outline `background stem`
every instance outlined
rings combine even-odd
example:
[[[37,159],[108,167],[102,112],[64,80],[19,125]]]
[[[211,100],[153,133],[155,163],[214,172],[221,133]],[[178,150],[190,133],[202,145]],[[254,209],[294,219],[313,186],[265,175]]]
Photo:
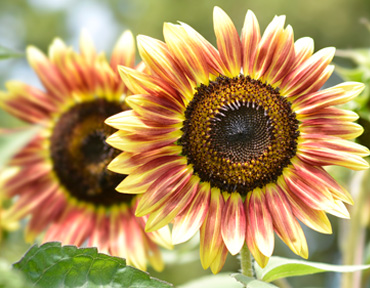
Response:
[[[343,265],[350,265],[363,264],[363,260],[365,236],[364,217],[363,213],[369,199],[366,189],[364,189],[365,185],[364,181],[368,175],[367,171],[356,172],[352,180],[350,190],[354,197],[354,201],[355,203],[351,211],[351,218],[348,229],[344,229],[344,239],[342,247],[343,259]],[[343,273],[341,287],[344,288],[357,288],[361,286],[361,271],[357,272],[351,273]]]

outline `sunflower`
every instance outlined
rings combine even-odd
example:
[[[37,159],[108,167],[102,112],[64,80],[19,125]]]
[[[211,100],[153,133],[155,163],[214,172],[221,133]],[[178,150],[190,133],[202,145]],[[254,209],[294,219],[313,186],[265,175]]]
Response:
[[[348,140],[362,134],[363,128],[353,122],[358,116],[354,113],[333,106],[351,100],[365,88],[361,83],[349,82],[319,91],[334,70],[330,63],[334,55],[335,48],[325,48],[313,54],[313,39],[301,38],[294,42],[292,26],[284,28],[285,16],[275,17],[261,36],[258,22],[252,11],[247,12],[243,29],[239,37],[233,21],[217,6],[214,10],[214,29],[217,41],[217,49],[187,24],[164,24],[164,42],[144,36],[138,36],[138,49],[151,75],[126,67],[118,67],[123,81],[136,94],[127,97],[126,103],[132,108],[106,119],[106,123],[119,130],[106,140],[111,146],[124,151],[110,163],[109,170],[128,175],[116,188],[119,192],[141,194],[136,211],[137,216],[149,215],[145,231],[154,231],[173,221],[172,241],[176,244],[186,241],[200,229],[200,257],[204,269],[210,268],[215,274],[221,269],[228,253],[237,254],[245,243],[260,266],[265,266],[274,249],[274,232],[298,255],[308,258],[307,242],[298,220],[313,229],[323,233],[331,233],[331,227],[326,212],[341,217],[350,217],[344,203],[352,204],[352,197],[322,167],[329,165],[337,165],[359,170],[368,168],[368,163],[361,158],[369,154],[367,148]]]
[[[40,90],[18,81],[6,82],[7,91],[0,94],[0,104],[2,108],[26,122],[39,125],[40,129],[35,137],[10,160],[9,167],[14,173],[6,179],[3,188],[8,199],[16,196],[15,204],[9,210],[4,212],[3,221],[23,218],[29,216],[30,220],[26,228],[26,240],[31,242],[44,231],[43,241],[60,241],[65,244],[96,246],[101,251],[126,258],[129,264],[145,270],[148,262],[157,270],[161,270],[163,265],[158,244],[171,249],[170,232],[167,226],[156,232],[146,233],[144,229],[147,217],[136,218],[134,214],[137,203],[137,196],[117,193],[114,188],[127,176],[109,172],[105,166],[121,152],[106,144],[105,139],[116,130],[104,124],[106,118],[126,109],[125,96],[130,93],[120,79],[116,68],[118,63],[138,70],[143,70],[143,65],[135,66],[135,44],[131,32],[125,31],[119,39],[114,49],[109,63],[103,53],[97,53],[89,36],[84,31],[81,35],[79,53],[66,46],[62,40],[56,38],[50,47],[48,57],[35,47],[27,47],[28,61],[37,74],[46,91]]]

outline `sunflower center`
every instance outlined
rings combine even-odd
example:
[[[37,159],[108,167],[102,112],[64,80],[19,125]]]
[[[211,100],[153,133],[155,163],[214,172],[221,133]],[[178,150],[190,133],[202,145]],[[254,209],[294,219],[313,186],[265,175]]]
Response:
[[[221,76],[209,84],[198,87],[193,99],[187,106],[182,130],[183,134],[178,143],[182,148],[182,152],[187,158],[188,164],[192,165],[196,174],[204,181],[210,182],[212,186],[217,187],[223,191],[232,192],[236,191],[243,195],[257,187],[261,187],[276,180],[281,175],[284,168],[290,164],[290,159],[295,155],[299,133],[298,128],[299,123],[286,98],[280,95],[278,90],[257,80],[253,80],[248,76],[239,75],[239,77],[229,78]]]
[[[116,157],[120,152],[107,144],[104,140],[116,130],[104,124],[104,120],[110,116],[122,111],[121,105],[117,102],[110,102],[103,99],[99,99],[88,102],[84,102],[76,105],[61,115],[54,127],[51,138],[50,149],[53,169],[61,184],[71,196],[80,201],[108,207],[112,205],[131,201],[132,196],[119,193],[114,189],[126,176],[110,172],[106,167],[112,159]]]

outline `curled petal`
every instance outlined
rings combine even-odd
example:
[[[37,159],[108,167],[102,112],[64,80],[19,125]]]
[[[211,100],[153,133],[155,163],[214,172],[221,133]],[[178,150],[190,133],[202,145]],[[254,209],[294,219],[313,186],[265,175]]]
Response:
[[[348,212],[347,208],[342,201],[336,200],[334,200],[335,204],[332,209],[330,209],[326,210],[326,212],[341,218],[344,218],[349,219],[350,217],[349,210]]]
[[[167,249],[173,249],[173,246],[171,240],[170,242],[171,237],[171,233],[169,227],[165,226],[155,231],[149,232],[151,233],[146,233],[150,240],[159,245]],[[149,216],[147,215],[146,215],[142,217],[137,217],[137,219],[141,225],[142,228],[144,228]]]

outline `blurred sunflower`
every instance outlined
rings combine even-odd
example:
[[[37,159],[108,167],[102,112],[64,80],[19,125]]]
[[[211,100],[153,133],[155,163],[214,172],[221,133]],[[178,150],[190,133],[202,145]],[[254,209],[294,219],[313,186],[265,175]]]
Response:
[[[110,163],[109,169],[122,174],[130,174],[116,187],[121,193],[142,193],[136,211],[137,216],[149,215],[145,231],[153,231],[173,221],[173,244],[188,240],[200,228],[200,253],[202,265],[216,273],[222,268],[228,251],[233,255],[239,253],[245,242],[260,266],[265,266],[274,249],[274,232],[298,255],[308,258],[308,249],[304,234],[298,220],[321,233],[331,233],[331,226],[325,212],[342,217],[350,217],[343,202],[351,204],[352,198],[321,166],[338,165],[357,170],[368,168],[368,163],[361,158],[369,154],[368,148],[347,140],[363,133],[362,127],[352,122],[357,119],[357,114],[333,106],[351,100],[363,90],[364,84],[349,82],[318,91],[334,71],[329,64],[334,56],[335,48],[325,48],[313,54],[313,39],[304,37],[294,42],[292,26],[284,28],[285,16],[275,17],[261,37],[258,21],[252,11],[248,11],[240,38],[231,19],[218,6],[214,10],[214,26],[218,50],[187,24],[176,25],[165,23],[164,28],[164,42],[144,36],[138,36],[139,53],[152,75],[126,67],[119,68],[122,79],[135,95],[128,96],[126,102],[132,108],[107,119],[106,123],[120,130],[108,138],[107,142],[116,148],[125,151]]]
[[[136,218],[134,214],[137,200],[135,195],[124,195],[115,191],[116,185],[126,177],[107,171],[106,166],[119,152],[105,143],[105,138],[116,130],[104,124],[106,118],[128,108],[123,100],[129,91],[120,79],[116,68],[118,64],[135,67],[135,44],[131,32],[127,31],[119,39],[114,49],[109,63],[103,53],[97,54],[89,36],[83,31],[80,40],[80,53],[65,45],[60,39],[56,39],[49,48],[49,58],[35,47],[27,47],[27,57],[46,90],[45,92],[18,81],[13,81],[6,83],[7,92],[0,92],[0,106],[10,113],[27,122],[41,126],[39,133],[10,160],[9,167],[15,172],[5,180],[3,188],[7,197],[17,197],[11,209],[3,212],[3,222],[31,216],[26,229],[26,241],[33,241],[37,235],[46,230],[43,241],[60,241],[65,244],[96,246],[101,251],[126,258],[129,264],[145,270],[148,261],[157,270],[161,270],[163,266],[158,244],[168,248],[173,247],[169,240],[170,234],[168,226],[154,233],[145,233],[144,228],[146,218]],[[144,65],[140,65],[132,69],[143,69]]]

